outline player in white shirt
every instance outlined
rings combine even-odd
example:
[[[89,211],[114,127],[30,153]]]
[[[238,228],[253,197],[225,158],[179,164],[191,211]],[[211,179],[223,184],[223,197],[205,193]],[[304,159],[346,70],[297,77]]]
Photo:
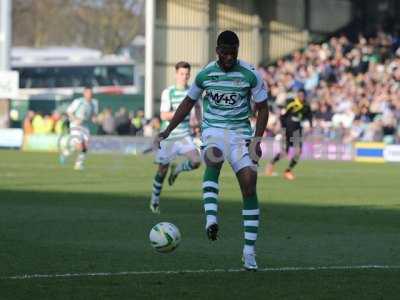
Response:
[[[67,112],[70,124],[70,134],[68,138],[73,144],[78,153],[74,167],[75,170],[83,170],[84,166],[84,160],[85,160],[88,148],[90,136],[89,124],[96,121],[96,119],[98,112],[98,100],[93,98],[93,92],[91,86],[85,86],[83,93],[83,97],[74,100],[67,109]],[[65,161],[66,157],[69,153],[61,152],[60,157],[61,162]]]
[[[164,180],[171,164],[168,180],[169,185],[173,185],[179,173],[186,171],[191,171],[198,168],[201,160],[199,153],[191,135],[190,120],[189,114],[171,133],[168,138],[161,143],[160,149],[157,150],[155,161],[158,165],[158,169],[153,182],[152,196],[150,202],[150,208],[153,213],[159,213],[160,196]],[[186,96],[189,88],[188,82],[190,77],[190,64],[182,61],[175,64],[175,84],[167,88],[162,92],[160,112],[163,123],[162,129],[166,128],[173,117],[177,108]],[[177,166],[171,162],[178,156],[183,156],[188,158]],[[195,105],[195,114],[198,122],[200,122],[201,114],[201,109],[199,105]]]

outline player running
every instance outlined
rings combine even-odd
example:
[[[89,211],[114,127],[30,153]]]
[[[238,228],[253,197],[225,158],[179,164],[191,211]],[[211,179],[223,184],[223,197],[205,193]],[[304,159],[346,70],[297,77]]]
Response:
[[[257,270],[257,265],[255,257],[255,246],[259,223],[259,207],[256,189],[257,177],[257,163],[261,155],[260,140],[265,130],[268,118],[267,92],[263,82],[258,73],[252,66],[238,59],[239,39],[233,31],[224,31],[218,36],[216,51],[219,59],[210,63],[199,72],[187,95],[178,108],[168,127],[156,138],[156,144],[168,137],[174,129],[179,124],[185,119],[196,102],[203,94],[203,112],[202,131],[203,153],[206,166],[203,179],[203,198],[206,217],[206,232],[209,239],[213,241],[218,239],[218,206],[219,176],[224,160],[228,160],[237,177],[243,198],[244,244],[242,260],[246,270]],[[250,102],[251,98],[255,101],[254,109],[258,113],[255,132],[253,136],[249,118],[251,111]]]
[[[285,110],[281,118],[281,123],[284,130],[285,138],[285,153],[288,154],[290,147],[294,147],[295,153],[291,159],[288,167],[284,173],[284,178],[288,180],[294,180],[295,177],[291,170],[296,166],[300,158],[302,150],[302,122],[307,119],[312,129],[312,116],[311,109],[305,98],[305,91],[301,89],[297,93],[296,97],[287,99]],[[274,176],[274,166],[282,157],[282,151],[276,155],[266,167],[265,172],[266,176]]]
[[[168,171],[170,164],[177,156],[184,156],[188,159],[177,165],[171,163],[170,173],[168,180],[169,185],[173,185],[178,175],[182,172],[197,169],[200,165],[200,156],[196,146],[191,136],[190,117],[188,114],[184,119],[170,134],[168,138],[162,141],[160,149],[157,150],[155,161],[158,165],[158,169],[153,182],[153,189],[150,204],[150,208],[153,213],[160,213],[160,196],[162,189],[164,180]],[[176,84],[167,88],[162,92],[160,112],[163,123],[163,129],[167,126],[172,119],[176,110],[182,101],[186,96],[189,89],[188,83],[190,76],[190,71],[191,67],[189,63],[181,61],[175,65],[175,74]],[[199,105],[195,106],[196,117],[199,123],[201,117],[201,109]]]
[[[93,98],[93,92],[91,86],[85,86],[83,93],[83,97],[75,99],[69,106],[67,109],[67,113],[69,120],[70,128],[67,144],[72,143],[78,153],[74,167],[75,170],[83,170],[90,137],[89,122],[95,122],[98,112],[98,100]],[[61,151],[60,156],[60,162],[64,163],[71,152],[67,151]]]

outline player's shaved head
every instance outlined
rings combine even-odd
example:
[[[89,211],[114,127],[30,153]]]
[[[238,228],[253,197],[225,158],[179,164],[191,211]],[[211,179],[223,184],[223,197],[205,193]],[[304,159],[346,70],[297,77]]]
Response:
[[[226,71],[232,69],[235,64],[236,64],[237,60],[239,45],[239,39],[237,35],[232,31],[228,30],[220,33],[217,39],[217,43],[216,52],[218,56],[218,62],[221,68]]]
[[[239,46],[239,39],[235,32],[228,30],[227,30],[220,33],[217,39],[217,45],[218,47],[223,46]]]

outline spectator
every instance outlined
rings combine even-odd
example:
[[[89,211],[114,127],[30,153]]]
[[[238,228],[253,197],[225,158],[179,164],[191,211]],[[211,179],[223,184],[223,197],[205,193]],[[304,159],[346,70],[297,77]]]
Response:
[[[25,135],[29,135],[33,133],[34,133],[34,129],[32,125],[32,122],[35,115],[34,111],[28,111],[26,114],[26,115],[23,122],[23,130]]]
[[[153,137],[158,134],[160,130],[161,120],[158,115],[150,120],[149,119],[143,127],[143,136],[148,137]]]
[[[46,133],[46,126],[45,121],[43,117],[41,112],[37,112],[33,118],[32,121],[32,125],[33,133],[36,134],[42,134]]]
[[[57,129],[56,127],[58,122],[61,118],[61,114],[59,112],[55,111],[54,111],[51,116],[50,118],[51,120],[51,132],[53,133],[57,133]]]
[[[314,112],[315,126],[315,132],[329,139],[336,138],[345,139],[348,143],[356,140],[381,141],[391,143],[398,140],[400,124],[400,56],[399,39],[383,32],[379,31],[376,36],[368,38],[363,35],[359,35],[357,41],[351,42],[346,36],[334,37],[322,44],[310,44],[302,52],[296,51],[291,55],[277,61],[275,65],[262,67],[261,73],[270,92],[271,104],[271,120],[279,113],[279,108],[286,99],[290,90],[304,87],[308,92],[311,106]],[[277,135],[276,129],[269,127],[268,134]]]
[[[99,120],[100,126],[99,126],[101,134],[109,134],[111,135],[116,133],[116,122],[112,112],[111,106],[104,109],[105,110],[101,113],[101,117]]]
[[[145,124],[144,115],[144,111],[142,110],[138,110],[135,116],[132,120],[131,125],[132,123],[132,133],[135,135],[143,135],[143,128]]]
[[[66,113],[65,113],[61,115],[60,116],[60,117],[55,124],[54,129],[55,133],[59,135],[67,134],[68,132],[69,125],[69,121],[68,117]]]
[[[129,114],[127,109],[125,107],[121,107],[115,116],[115,123],[116,131],[118,134],[119,135],[128,135],[130,132],[130,126],[131,122],[129,118]]]
[[[41,133],[47,134],[51,134],[53,132],[54,126],[54,122],[51,116],[47,114],[44,116],[43,123],[43,132]]]

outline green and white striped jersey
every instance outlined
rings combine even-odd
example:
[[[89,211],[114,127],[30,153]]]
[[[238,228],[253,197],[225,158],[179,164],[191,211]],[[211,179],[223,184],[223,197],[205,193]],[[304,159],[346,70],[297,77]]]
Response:
[[[236,64],[230,71],[226,72],[221,68],[216,61],[211,62],[198,73],[193,84],[189,90],[188,95],[192,100],[197,101],[205,90],[203,98],[203,117],[202,128],[224,128],[237,131],[246,136],[252,136],[253,134],[250,124],[249,118],[251,111],[251,106],[250,102],[252,97],[254,102],[264,102],[268,97],[266,88],[260,76],[254,67],[238,59]]]
[[[189,89],[187,86],[185,89],[179,89],[175,86],[170,86],[163,91],[161,97],[161,103],[160,112],[175,112],[178,107],[183,100],[186,96]],[[189,115],[172,131],[168,138],[169,139],[176,139],[183,138],[190,135],[191,133],[189,121],[191,116]],[[163,121],[161,130],[164,130],[168,125],[170,121]]]
[[[73,101],[67,109],[68,113],[73,115],[77,118],[81,120],[83,122],[79,125],[83,126],[88,127],[90,122],[91,122],[92,117],[98,114],[98,100],[96,99],[92,99],[91,102],[86,101],[85,98],[81,97],[74,100]],[[72,126],[77,125],[72,122],[71,124]]]

